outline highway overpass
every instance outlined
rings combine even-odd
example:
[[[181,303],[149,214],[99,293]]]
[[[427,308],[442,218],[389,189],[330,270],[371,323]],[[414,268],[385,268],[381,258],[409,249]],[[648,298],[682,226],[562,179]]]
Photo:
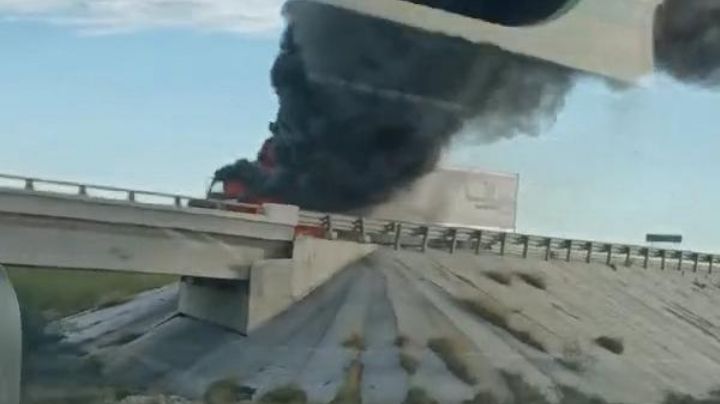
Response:
[[[188,206],[192,197],[76,183],[0,175],[0,264],[30,267],[82,269],[109,271],[172,274],[182,277],[178,312],[244,334],[250,333],[302,300],[344,268],[370,254],[380,246],[422,252],[437,250],[452,254],[509,256],[544,261],[580,261],[585,263],[659,270],[711,272],[718,261],[716,254],[514,233],[492,229],[455,227],[300,211],[296,207],[270,204],[259,206],[214,201],[216,209],[201,209]],[[308,226],[323,229],[323,239],[297,235],[297,229]],[[14,302],[15,298],[6,278],[0,280],[0,299]],[[11,370],[1,369],[0,382],[12,382]],[[11,309],[2,320],[9,323],[14,314]]]

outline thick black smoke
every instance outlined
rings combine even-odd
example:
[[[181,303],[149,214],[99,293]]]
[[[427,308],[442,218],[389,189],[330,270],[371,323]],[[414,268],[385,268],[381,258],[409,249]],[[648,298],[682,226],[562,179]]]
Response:
[[[289,2],[285,10],[288,23],[279,55],[273,67],[272,78],[280,103],[272,137],[276,152],[277,168],[270,172],[261,170],[256,163],[242,160],[217,172],[217,179],[242,178],[250,187],[254,195],[273,198],[308,209],[346,211],[380,202],[434,168],[447,142],[470,118],[493,129],[480,135],[491,139],[538,133],[546,120],[553,120],[573,82],[573,73],[556,65],[509,53],[492,46],[480,46],[457,39],[424,32],[312,2]]]
[[[703,86],[720,87],[720,0],[666,0],[658,12],[656,27],[656,52],[658,62],[663,69],[679,80],[698,84]]]

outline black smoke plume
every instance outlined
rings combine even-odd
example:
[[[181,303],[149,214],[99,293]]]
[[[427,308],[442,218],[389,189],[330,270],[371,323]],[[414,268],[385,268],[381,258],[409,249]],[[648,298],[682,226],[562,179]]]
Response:
[[[720,87],[720,0],[666,0],[658,11],[656,25],[656,55],[660,67],[679,80],[710,87]]]
[[[244,160],[218,170],[215,179],[239,178],[250,187],[248,198],[263,197],[299,205],[304,208],[327,211],[347,211],[381,202],[434,168],[450,139],[470,118],[493,129],[477,135],[489,140],[524,134],[537,134],[562,106],[566,93],[571,87],[574,74],[567,69],[545,62],[509,53],[489,45],[480,46],[459,39],[428,33],[316,3],[295,1],[286,4],[285,13],[288,25],[272,73],[272,82],[281,103],[276,120],[271,126],[276,165],[272,171],[264,170],[255,162]]]

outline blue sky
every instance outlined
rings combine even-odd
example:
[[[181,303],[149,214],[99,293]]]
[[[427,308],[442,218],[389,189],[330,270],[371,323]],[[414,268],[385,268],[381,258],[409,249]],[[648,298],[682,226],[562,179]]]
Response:
[[[82,9],[84,14],[74,14],[57,4],[79,0],[0,0],[0,172],[194,194],[200,194],[214,169],[241,156],[252,156],[267,134],[267,122],[273,118],[277,104],[269,83],[268,71],[276,52],[279,31],[276,0],[256,13],[247,1],[248,10],[228,15],[225,0],[205,0],[216,9],[203,18],[192,20],[183,7],[165,15],[154,9],[116,15],[107,10]],[[519,230],[556,235],[641,243],[646,231],[677,232],[686,235],[687,247],[720,252],[719,216],[720,192],[716,176],[720,171],[720,129],[716,124],[720,94],[688,87],[660,77],[643,87],[617,92],[597,82],[582,82],[567,100],[567,105],[554,126],[540,137],[520,137],[490,144],[455,143],[448,158],[452,164],[520,173],[521,179]],[[27,8],[34,1],[37,9]]]

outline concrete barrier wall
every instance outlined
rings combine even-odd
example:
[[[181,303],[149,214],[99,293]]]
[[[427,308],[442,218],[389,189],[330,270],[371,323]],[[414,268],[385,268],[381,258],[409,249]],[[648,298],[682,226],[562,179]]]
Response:
[[[320,239],[308,237],[299,237],[295,242],[293,252],[293,263],[292,293],[293,299],[300,300],[331,277],[340,270],[370,254],[376,250],[379,246],[352,242]]]
[[[189,278],[182,282],[179,311],[184,314],[247,334],[301,300],[341,270],[375,251],[378,247],[374,245],[360,244],[353,242],[326,240],[300,236],[295,242],[291,259],[260,260],[252,264],[248,281],[215,281]]]
[[[21,327],[19,305],[14,291],[4,268],[0,265],[0,404],[20,404],[20,383],[22,347],[21,340]]]

